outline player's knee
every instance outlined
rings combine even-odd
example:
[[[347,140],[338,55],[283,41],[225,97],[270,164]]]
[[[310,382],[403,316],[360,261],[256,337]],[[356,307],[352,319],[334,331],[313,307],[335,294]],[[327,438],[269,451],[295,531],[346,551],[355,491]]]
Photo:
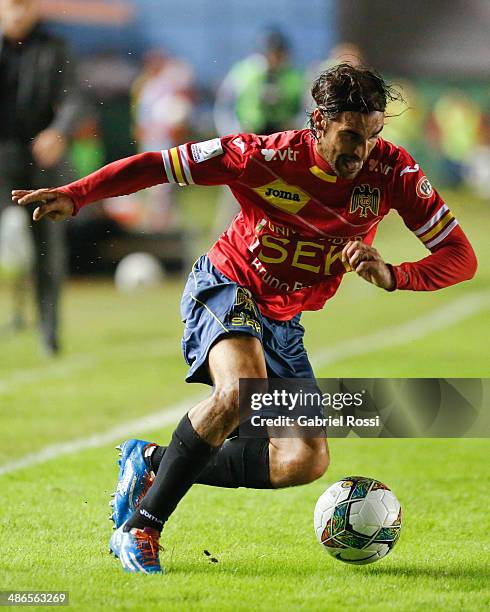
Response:
[[[294,452],[283,458],[279,461],[277,466],[271,466],[271,480],[274,487],[283,487],[307,484],[316,480],[323,476],[327,470],[329,465],[329,455],[327,446],[322,444],[315,447],[303,446]]]
[[[328,449],[325,447],[315,452],[314,460],[309,463],[309,467],[307,471],[308,482],[312,482],[322,477],[326,472],[329,466],[329,456]]]
[[[325,448],[313,451],[309,451],[300,455],[295,476],[296,481],[292,484],[306,484],[314,481],[322,477],[325,473],[329,464],[327,449]]]

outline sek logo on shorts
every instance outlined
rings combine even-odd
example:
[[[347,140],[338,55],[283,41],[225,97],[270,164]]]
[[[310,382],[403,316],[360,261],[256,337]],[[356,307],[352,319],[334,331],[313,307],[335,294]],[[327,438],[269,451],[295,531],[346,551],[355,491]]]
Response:
[[[261,332],[261,325],[256,306],[251,293],[248,289],[241,287],[236,287],[236,293],[235,302],[227,317],[228,324],[234,327],[250,327],[260,334]]]

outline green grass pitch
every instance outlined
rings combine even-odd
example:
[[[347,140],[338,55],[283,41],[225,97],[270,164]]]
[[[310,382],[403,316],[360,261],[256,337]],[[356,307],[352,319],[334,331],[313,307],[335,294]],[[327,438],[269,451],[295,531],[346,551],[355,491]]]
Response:
[[[223,490],[196,485],[180,505],[164,532],[162,561],[168,570],[165,576],[128,575],[107,551],[111,529],[108,501],[116,480],[116,452],[110,443],[68,454],[0,476],[0,590],[69,590],[71,608],[81,610],[430,610],[481,610],[489,608],[488,440],[331,440],[332,467],[323,478],[311,485],[279,491]],[[18,335],[0,335],[0,467],[53,444],[87,438],[139,418],[145,430],[147,416],[209,392],[205,387],[184,385],[185,364],[180,354],[180,325],[178,303],[183,281],[171,280],[164,289],[129,295],[118,295],[109,282],[70,282],[64,300],[64,354],[57,360],[42,359],[32,328]],[[489,206],[456,193],[447,199],[473,243],[481,265],[474,281],[433,294],[385,293],[349,274],[338,294],[322,313],[307,313],[302,320],[307,330],[305,341],[319,376],[361,377],[366,376],[489,376],[490,366],[488,343],[489,283],[490,279],[488,230],[490,218]],[[317,497],[336,479],[355,472],[384,481],[396,492],[405,513],[401,539],[387,558],[370,566],[352,567],[335,561],[317,544],[313,528],[313,510]],[[382,224],[375,246],[393,263],[422,257],[425,251],[393,215]],[[183,202],[187,211],[204,226],[212,214],[213,192],[195,191]],[[165,443],[173,427],[142,432],[135,426],[134,435]],[[6,321],[10,309],[7,283],[0,284],[0,322]],[[397,329],[405,330],[398,339],[380,349],[372,339],[383,332],[393,338]],[[433,330],[416,331],[427,319],[436,321]],[[219,560],[212,564],[204,550]],[[342,351],[348,342],[351,352]]]

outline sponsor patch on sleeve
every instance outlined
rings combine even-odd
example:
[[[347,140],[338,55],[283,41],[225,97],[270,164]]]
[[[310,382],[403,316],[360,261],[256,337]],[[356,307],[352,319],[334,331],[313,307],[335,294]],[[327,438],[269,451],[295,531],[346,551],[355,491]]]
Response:
[[[433,193],[433,189],[427,177],[423,176],[419,180],[416,187],[416,192],[419,197],[426,199],[431,197]]]
[[[223,154],[223,150],[220,138],[217,138],[193,144],[192,143],[191,148],[192,156],[195,163],[200,163],[215,157]]]

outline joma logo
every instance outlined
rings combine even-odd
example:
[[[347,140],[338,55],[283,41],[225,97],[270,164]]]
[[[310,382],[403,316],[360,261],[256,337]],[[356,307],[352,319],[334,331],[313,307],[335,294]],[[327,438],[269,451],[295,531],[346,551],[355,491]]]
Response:
[[[268,187],[265,193],[265,197],[272,197],[284,199],[297,202],[300,202],[300,198],[298,193],[294,193],[287,191],[283,190],[275,189]]]
[[[254,188],[258,196],[264,200],[270,205],[289,213],[296,214],[310,201],[309,195],[296,185],[291,185],[279,179],[270,183]]]

